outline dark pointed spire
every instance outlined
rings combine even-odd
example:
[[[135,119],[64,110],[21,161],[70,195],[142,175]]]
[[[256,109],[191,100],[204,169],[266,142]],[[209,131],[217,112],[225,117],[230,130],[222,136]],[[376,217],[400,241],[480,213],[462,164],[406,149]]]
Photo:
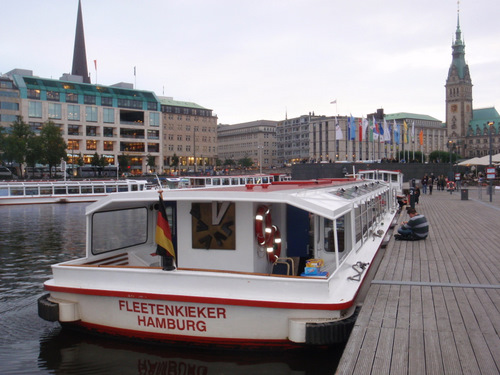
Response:
[[[71,75],[83,76],[83,83],[90,83],[87,64],[86,51],[84,35],[83,20],[81,6],[81,1],[79,0],[77,20],[75,38],[73,60],[72,70]]]

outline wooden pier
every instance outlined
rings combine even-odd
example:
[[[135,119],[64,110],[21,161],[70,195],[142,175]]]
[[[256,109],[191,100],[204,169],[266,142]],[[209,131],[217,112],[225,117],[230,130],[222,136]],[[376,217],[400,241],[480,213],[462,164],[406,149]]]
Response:
[[[421,195],[419,204],[414,205],[418,212],[424,214],[430,222],[430,236],[424,241],[411,242],[390,240],[378,270],[374,277],[357,321],[337,369],[337,374],[363,374],[500,374],[500,191],[496,190],[491,203],[489,196],[474,189],[468,190],[468,198],[461,192],[448,193],[434,190],[433,194]],[[406,221],[408,217],[404,209],[399,221]]]

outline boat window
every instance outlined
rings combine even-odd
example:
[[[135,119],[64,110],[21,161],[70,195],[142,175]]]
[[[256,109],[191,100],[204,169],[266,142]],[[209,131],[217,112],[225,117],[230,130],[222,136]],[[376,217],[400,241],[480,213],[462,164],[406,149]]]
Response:
[[[118,185],[118,192],[125,192],[129,191],[128,186],[126,185]],[[134,187],[135,187],[135,190],[133,191],[137,191],[137,185],[131,185],[131,188]],[[134,189],[130,189],[132,190]]]
[[[355,214],[355,226],[356,242],[360,241],[362,236],[362,205],[358,205],[354,210]]]
[[[8,188],[6,187],[0,187],[0,196],[8,196]]]
[[[93,254],[97,254],[141,244],[147,242],[147,209],[143,207],[124,210],[120,210],[95,213],[92,217],[92,239],[91,250]]]
[[[240,183],[238,184],[242,185],[245,185],[245,178],[240,178]]]
[[[54,193],[56,195],[64,195],[68,193],[66,193],[66,189],[65,185],[64,187],[57,186],[56,188],[55,186]]]
[[[333,221],[329,219],[324,219],[324,239],[325,243],[324,248],[326,252],[335,252],[334,235]]]
[[[81,186],[81,193],[84,194],[92,194],[92,186]]]
[[[52,195],[52,187],[40,187],[40,195]]]
[[[94,193],[98,194],[103,193],[104,193],[104,186],[95,186],[94,189]]]
[[[336,219],[337,231],[338,252],[344,252],[345,248],[345,243],[346,243],[345,239],[346,233],[345,228],[346,216],[344,215]]]
[[[14,196],[19,196],[24,195],[24,191],[23,187],[12,187],[11,190],[11,195]]]
[[[112,193],[117,191],[117,187],[114,185],[107,185],[106,188],[106,193]]]
[[[248,184],[252,184],[254,183],[254,179],[250,177],[246,179],[246,183]]]
[[[80,193],[79,188],[79,186],[68,186],[68,194],[78,194]]]
[[[239,183],[239,179],[237,178],[231,178],[231,185],[238,185]]]
[[[228,178],[222,178],[222,185],[230,185],[230,179]]]
[[[214,178],[213,181],[213,185],[221,185],[221,183],[220,178]]]
[[[39,195],[38,188],[39,187],[26,187],[25,190],[25,194],[28,195]]]
[[[262,183],[264,184],[268,184],[269,182],[269,178],[267,177],[263,177],[262,179]]]

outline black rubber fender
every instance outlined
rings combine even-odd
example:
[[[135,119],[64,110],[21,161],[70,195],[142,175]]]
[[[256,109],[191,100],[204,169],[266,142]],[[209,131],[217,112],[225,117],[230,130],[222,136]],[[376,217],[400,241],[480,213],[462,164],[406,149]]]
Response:
[[[319,345],[331,345],[344,343],[348,341],[351,332],[353,328],[359,313],[360,307],[357,306],[353,314],[347,318],[336,321],[321,323],[306,323],[306,344]]]
[[[53,322],[59,321],[59,304],[49,301],[50,294],[45,294],[38,299],[38,315],[43,319],[48,321]]]

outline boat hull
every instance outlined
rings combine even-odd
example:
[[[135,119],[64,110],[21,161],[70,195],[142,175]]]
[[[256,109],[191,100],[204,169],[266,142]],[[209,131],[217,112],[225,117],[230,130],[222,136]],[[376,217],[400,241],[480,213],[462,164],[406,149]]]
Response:
[[[67,328],[88,330],[100,334],[123,337],[131,339],[199,346],[213,346],[231,348],[259,348],[264,347],[285,348],[300,347],[311,344],[318,345],[332,345],[346,342],[354,323],[353,309],[346,309],[343,316],[335,318],[339,311],[324,309],[312,309],[308,305],[305,309],[291,308],[259,307],[257,303],[252,306],[225,304],[195,303],[145,298],[126,298],[122,296],[102,296],[52,292],[50,296],[46,295],[39,299],[39,313],[42,318],[53,321],[57,320]],[[51,312],[46,308],[42,311],[40,304],[54,306]]]

